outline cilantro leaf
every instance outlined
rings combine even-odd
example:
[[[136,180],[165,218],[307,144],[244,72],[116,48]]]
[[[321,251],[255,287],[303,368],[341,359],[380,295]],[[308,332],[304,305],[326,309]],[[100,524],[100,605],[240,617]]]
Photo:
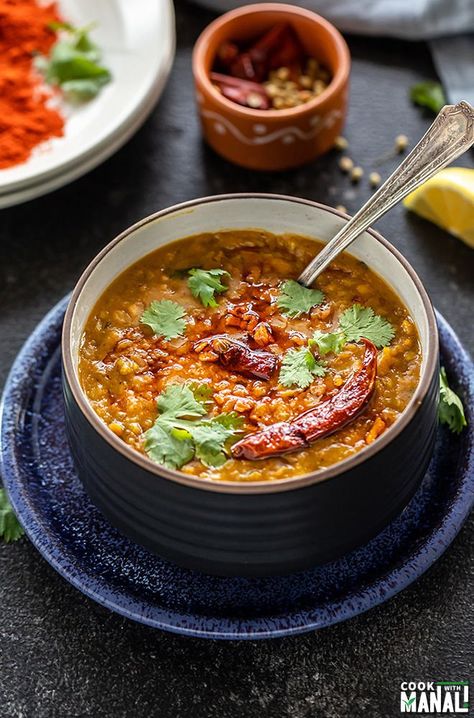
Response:
[[[330,352],[337,353],[341,351],[347,340],[345,334],[342,332],[334,332],[328,333],[316,330],[308,343],[310,347],[316,344],[320,355],[325,355]]]
[[[314,356],[308,347],[304,346],[297,349],[291,349],[285,353],[281,365],[279,377],[280,383],[286,387],[297,386],[302,389],[307,388],[312,382],[315,376],[322,376],[326,373],[323,365],[317,362]]]
[[[206,410],[200,401],[196,399],[195,394],[191,388],[185,384],[174,384],[169,386],[162,392],[158,398],[157,403],[158,408],[162,415],[171,418],[182,418],[189,417],[196,418],[206,414]]]
[[[447,104],[446,98],[442,87],[440,83],[433,81],[427,81],[425,82],[417,83],[410,88],[410,99],[417,105],[428,108],[437,114],[443,106]]]
[[[452,432],[456,433],[460,433],[467,423],[462,402],[459,396],[449,387],[446,374],[445,367],[440,367],[440,393],[439,416],[440,423],[445,424],[449,427]]]
[[[214,421],[221,424],[228,429],[232,429],[236,431],[242,428],[244,421],[242,417],[235,412],[231,412],[227,413],[218,415],[212,419]]]
[[[277,304],[283,314],[291,318],[296,318],[305,313],[308,313],[312,307],[319,305],[324,299],[324,294],[318,289],[310,289],[300,285],[296,280],[287,280],[280,286],[280,296],[278,297]]]
[[[204,404],[210,401],[213,394],[213,390],[211,385],[206,383],[199,384],[198,382],[192,382],[188,385],[193,393],[196,400]]]
[[[196,446],[196,457],[208,467],[219,467],[227,460],[225,449],[227,445],[238,438],[236,434],[241,428],[243,424],[243,418],[239,416],[236,412],[231,412],[227,414],[222,414],[209,420],[203,420],[200,424],[192,433]]]
[[[35,61],[37,69],[44,74],[46,81],[51,84],[60,86],[67,98],[73,101],[82,101],[90,99],[98,93],[103,85],[107,84],[111,79],[111,74],[109,70],[100,64],[101,53],[99,47],[90,39],[89,34],[90,27],[76,29],[68,23],[51,23],[50,28],[54,31],[62,31],[66,33],[66,37],[62,38],[55,43],[49,57],[38,56]]]
[[[141,323],[151,327],[155,334],[162,336],[167,340],[180,336],[184,333],[186,324],[185,319],[185,310],[178,304],[170,300],[154,300],[143,313],[140,318]]]
[[[67,99],[73,102],[85,102],[95,97],[99,92],[103,84],[96,79],[76,79],[74,80],[69,80],[62,83],[61,88]]]
[[[226,456],[224,452],[224,447],[228,439],[234,436],[235,430],[214,419],[210,419],[198,423],[190,430],[196,446],[196,457],[208,466],[221,466],[226,460]]]
[[[25,533],[14,513],[11,505],[8,499],[5,489],[0,489],[0,537],[7,543],[18,540]]]
[[[62,31],[75,32],[75,27],[71,23],[60,21],[52,21],[48,23],[47,27],[54,32]]]
[[[154,425],[144,434],[144,448],[149,457],[156,462],[175,469],[179,469],[195,457],[207,466],[212,467],[220,466],[227,460],[226,451],[227,445],[236,435],[242,424],[242,419],[234,413],[224,414],[210,418],[205,417],[207,411],[198,397],[202,386],[198,386],[194,391],[187,384],[172,384],[166,388],[157,401],[159,413]]]
[[[355,304],[344,311],[339,320],[339,325],[348,342],[357,342],[363,337],[373,342],[378,348],[388,345],[393,338],[395,333],[391,324],[386,320],[380,316],[375,314],[372,308],[363,306],[359,304]]]
[[[172,428],[163,425],[157,420],[153,426],[145,433],[145,437],[144,448],[149,457],[155,462],[174,469],[178,469],[193,459],[194,455],[194,447],[193,442],[189,434],[187,436],[174,434]]]
[[[228,290],[227,286],[221,283],[219,277],[230,276],[227,271],[220,269],[215,269],[205,270],[197,268],[189,269],[188,285],[194,297],[200,300],[204,307],[217,307],[217,302],[215,298],[215,293],[222,293]]]

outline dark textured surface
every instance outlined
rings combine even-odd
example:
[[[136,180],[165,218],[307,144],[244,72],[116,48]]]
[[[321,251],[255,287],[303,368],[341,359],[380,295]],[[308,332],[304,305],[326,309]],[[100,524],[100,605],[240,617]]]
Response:
[[[4,718],[171,716],[245,717],[258,715],[327,718],[378,718],[399,715],[399,681],[403,679],[466,679],[473,663],[472,640],[474,571],[472,518],[441,560],[416,584],[386,604],[358,618],[314,634],[266,643],[224,644],[175,637],[139,626],[112,614],[80,595],[49,567],[26,540],[10,546],[0,545],[0,707]],[[295,194],[354,209],[369,195],[366,183],[354,190],[338,172],[336,155],[330,155],[305,169],[272,177],[233,168],[202,146],[193,109],[190,63],[192,41],[212,15],[178,3],[178,51],[175,66],[163,99],[139,134],[112,159],[83,179],[51,195],[0,213],[1,381],[21,344],[49,307],[70,289],[82,268],[104,244],[129,223],[155,210],[191,197],[225,191],[263,190]],[[401,131],[415,140],[427,126],[429,120],[407,103],[407,86],[435,74],[425,46],[359,38],[350,40],[354,60],[348,136],[353,158],[370,171],[375,159],[390,149],[394,136]],[[397,207],[377,227],[402,250],[421,275],[433,299],[472,352],[474,348],[472,325],[474,253],[456,240]],[[380,167],[382,174],[394,165],[390,161]],[[472,167],[472,154],[461,162]]]

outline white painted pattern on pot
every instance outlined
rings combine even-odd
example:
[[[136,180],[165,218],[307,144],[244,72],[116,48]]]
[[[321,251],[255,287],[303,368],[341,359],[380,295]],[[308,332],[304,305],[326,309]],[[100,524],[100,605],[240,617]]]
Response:
[[[304,141],[309,141],[319,134],[323,129],[332,127],[342,116],[341,110],[332,110],[325,115],[314,115],[309,122],[313,129],[306,132],[295,126],[289,126],[267,134],[267,128],[263,123],[259,123],[253,126],[254,136],[250,137],[241,132],[239,128],[232,123],[224,116],[211,110],[202,109],[202,115],[208,119],[214,120],[214,128],[218,133],[222,135],[228,132],[241,142],[248,145],[257,145],[268,144],[279,140],[286,144],[292,143],[297,139]]]

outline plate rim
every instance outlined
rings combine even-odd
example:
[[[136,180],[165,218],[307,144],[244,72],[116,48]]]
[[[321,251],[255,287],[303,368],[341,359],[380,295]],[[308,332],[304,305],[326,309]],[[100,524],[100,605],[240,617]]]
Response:
[[[24,203],[57,190],[75,181],[99,166],[113,155],[132,138],[148,118],[163,91],[170,72],[173,60],[173,54],[171,52],[166,70],[161,77],[155,92],[141,112],[132,118],[133,120],[109,143],[97,148],[97,152],[85,160],[74,165],[64,172],[60,172],[42,181],[20,188],[10,193],[0,194],[0,210]]]
[[[100,142],[94,144],[85,152],[80,151],[76,157],[72,157],[68,161],[38,172],[32,177],[26,177],[8,182],[0,185],[0,209],[24,202],[56,189],[88,172],[103,162],[121,147],[135,133],[148,117],[163,92],[174,61],[176,49],[176,26],[173,0],[166,0],[165,9],[166,21],[169,26],[166,38],[166,47],[162,57],[158,62],[148,88],[133,109],[111,133],[104,136]],[[30,190],[32,194],[27,199],[17,198],[21,194],[26,193]],[[44,186],[51,188],[42,192]]]
[[[4,440],[8,433],[5,427],[6,406],[9,396],[21,378],[17,376],[31,351],[37,346],[38,340],[53,323],[61,322],[70,295],[66,295],[39,322],[18,353],[7,377],[0,402],[0,471],[11,502],[32,544],[53,568],[66,580],[83,594],[110,610],[136,622],[172,633],[191,637],[226,640],[259,640],[292,636],[309,632],[353,618],[383,603],[399,593],[425,573],[444,553],[460,531],[474,504],[474,442],[469,445],[462,487],[444,514],[441,522],[413,552],[404,557],[403,563],[377,577],[374,581],[360,589],[318,609],[322,614],[318,619],[281,628],[257,628],[272,619],[267,617],[244,619],[213,618],[211,627],[204,626],[209,619],[204,616],[192,617],[196,623],[201,622],[202,628],[184,626],[186,614],[171,611],[153,605],[154,617],[146,614],[146,602],[124,592],[111,592],[107,585],[84,571],[73,565],[68,551],[47,532],[42,531],[43,526],[21,484],[16,481],[14,456],[7,457],[8,447],[15,444]],[[474,364],[453,329],[440,313],[436,313],[441,330],[456,349],[458,363],[464,367],[469,386],[470,399],[474,402]],[[434,540],[441,532],[443,541]],[[295,620],[299,613],[289,614]],[[384,590],[380,591],[382,581]]]

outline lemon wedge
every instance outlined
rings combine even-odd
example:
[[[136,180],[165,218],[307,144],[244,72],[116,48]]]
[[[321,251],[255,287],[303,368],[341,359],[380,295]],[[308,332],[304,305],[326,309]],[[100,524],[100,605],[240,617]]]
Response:
[[[474,169],[458,167],[451,167],[441,171],[407,196],[403,203],[405,207],[425,219],[431,221],[474,248]]]

